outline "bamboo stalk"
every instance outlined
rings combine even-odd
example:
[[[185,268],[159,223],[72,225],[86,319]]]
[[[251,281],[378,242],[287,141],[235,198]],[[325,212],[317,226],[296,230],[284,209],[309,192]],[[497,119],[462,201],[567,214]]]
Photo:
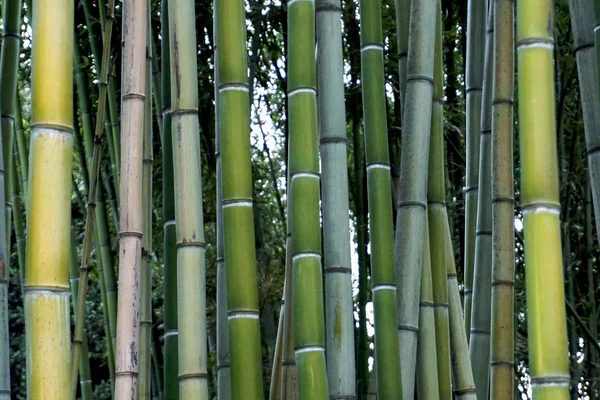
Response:
[[[526,283],[528,314],[528,336],[531,385],[534,399],[567,399],[569,395],[569,369],[560,231],[560,206],[559,201],[554,92],[553,57],[554,44],[553,35],[553,5],[551,0],[519,1],[517,3],[517,33],[519,113],[521,169],[521,198],[524,222]]]
[[[293,305],[292,315],[294,336],[294,345],[297,374],[297,397],[301,400],[323,400],[328,398],[328,389],[325,353],[325,337],[321,259],[320,204],[319,185],[320,181],[319,170],[317,120],[315,46],[315,6],[313,0],[289,1],[287,10],[288,40],[287,96],[289,104],[289,186],[291,234]]]
[[[514,400],[514,278],[515,272],[514,207],[513,146],[514,62],[514,3],[510,0],[495,0],[494,25],[494,51],[492,135],[491,153],[492,191],[492,292],[491,347],[490,370],[490,397],[495,400]]]
[[[476,392],[471,364],[469,356],[469,352],[466,334],[464,327],[464,318],[462,308],[453,249],[450,230],[450,225],[447,212],[446,215],[446,257],[448,272],[448,294],[449,304],[450,338],[453,391],[456,400],[477,400]]]
[[[138,357],[140,313],[140,283],[141,255],[143,224],[142,201],[143,192],[141,182],[142,172],[145,84],[145,57],[147,33],[147,0],[135,0],[123,4],[123,64],[122,97],[122,143],[120,203],[121,214],[119,232],[120,240],[119,249],[120,258],[117,327],[115,400],[137,400]],[[102,59],[108,61],[108,54]],[[95,122],[99,124],[100,119]]]
[[[93,398],[91,374],[90,368],[87,339],[87,335],[84,331],[84,336],[82,342],[82,354],[79,363],[79,382],[81,394],[81,400],[90,400]],[[71,230],[70,269],[70,282],[73,312],[76,309],[79,281],[78,259],[77,252],[76,236],[74,228],[72,226]]]
[[[18,157],[20,168],[20,175],[22,183],[22,195],[26,207],[27,203],[28,185],[28,150],[26,144],[22,119],[20,95],[17,90],[16,96],[15,117],[16,142],[18,153]]]
[[[217,346],[217,396],[219,400],[231,400],[231,391],[229,330],[227,314],[227,301],[226,266],[224,250],[223,223],[223,209],[221,205],[223,197],[223,172],[221,152],[221,124],[219,90],[220,81],[219,76],[219,67],[214,69],[215,95],[215,139],[216,161],[217,192],[216,194],[217,244]],[[218,33],[217,24],[213,25],[213,33],[215,46],[214,51],[214,64],[219,66],[218,51]],[[217,10],[220,2],[214,1],[213,19],[216,21],[218,17]]]
[[[163,168],[162,179],[163,190],[162,194],[163,212],[163,227],[164,297],[163,313],[164,317],[164,387],[165,399],[177,400],[179,396],[178,371],[178,330],[177,287],[177,263],[174,185],[173,156],[173,144],[171,124],[170,56],[169,20],[168,5],[168,0],[162,0],[161,5],[161,74],[163,91],[161,93],[163,109],[163,134],[162,157]]]
[[[72,78],[74,5],[72,0],[36,1],[33,13],[33,40],[36,44],[32,49],[32,103],[30,159],[29,175],[30,189],[26,263],[25,308],[27,362],[27,393],[30,399],[66,399],[70,397],[69,372],[71,350],[69,300],[70,229],[71,221],[71,183],[73,124],[72,107],[73,103]],[[4,245],[5,239],[0,237],[0,246]]]
[[[465,327],[468,342],[470,339],[472,298],[475,252],[476,227],[478,199],[479,163],[482,95],[485,52],[485,40],[487,5],[487,1],[477,0],[469,0],[467,8],[467,40],[465,85],[466,89],[466,173],[464,193],[465,199],[464,276],[465,283],[464,296],[464,309]]]
[[[151,380],[152,376],[152,359],[151,352],[152,330],[152,218],[153,211],[152,190],[153,156],[152,79],[152,61],[153,57],[151,29],[149,27],[146,45],[145,82],[144,127],[142,181],[143,201],[142,205],[143,219],[142,254],[142,267],[140,277],[140,333],[139,358],[138,397],[142,400],[150,399],[152,392]],[[148,9],[148,28],[151,24],[151,8],[149,2]]]
[[[444,144],[443,73],[443,56],[441,4],[438,0],[436,27],[434,63],[434,80],[431,121],[427,195],[428,207],[427,211],[429,232],[431,277],[433,288],[433,312],[435,316],[435,338],[437,358],[437,371],[439,399],[448,399],[452,398],[450,361],[450,348],[448,292],[445,227],[447,218],[446,203]]]
[[[387,134],[383,58],[383,41],[381,13],[381,2],[377,0],[362,0],[360,4],[361,26],[361,75],[363,100],[367,180],[369,221],[371,240],[372,291],[375,326],[375,365],[378,372],[377,391],[379,400],[398,399],[402,397],[402,381],[398,378],[400,374],[399,344],[397,331],[398,319],[396,307],[397,299],[396,273],[393,263],[393,239],[392,194]]]
[[[341,0],[315,0],[316,16],[318,86],[319,90],[318,106],[322,171],[323,236],[326,307],[327,366],[329,393],[334,398],[344,398],[356,396],[353,304],[350,247],[350,232],[347,228],[349,219],[348,174],[346,136],[346,114],[344,103],[343,59],[341,24]]]
[[[189,0],[169,0],[169,24],[172,115],[172,131],[177,133],[172,136],[174,167],[175,207],[177,246],[177,279],[179,356],[178,367],[179,390],[181,398],[208,399],[208,376],[207,367],[205,247],[204,238],[199,124],[198,113],[197,64],[196,57],[197,53],[195,29],[195,3]],[[194,304],[193,309],[189,308],[188,304]]]
[[[6,223],[5,227],[6,231],[5,239],[7,243],[7,248],[10,252],[12,209],[12,191],[13,187],[11,174],[15,133],[15,103],[17,92],[21,26],[21,0],[5,0],[2,8],[3,16],[2,48],[0,54],[0,79],[2,83],[2,89],[0,93],[0,106],[3,156],[4,160],[5,178],[4,188],[6,213],[5,212]]]
[[[414,382],[419,320],[418,310],[425,227],[427,223],[427,181],[431,117],[431,106],[433,91],[433,77],[437,0],[427,0],[412,3],[407,76],[406,98],[403,113],[404,123],[402,139],[401,171],[400,180],[398,209],[396,227],[411,226],[410,232],[406,230],[398,230],[395,239],[395,261],[398,285],[403,288],[398,295],[400,355],[403,398],[410,399],[414,397]]]
[[[478,195],[475,247],[475,255],[473,281],[473,301],[471,317],[469,350],[477,394],[478,398],[486,398],[489,388],[490,348],[492,257],[492,205],[491,182],[491,138],[492,114],[493,49],[493,24],[494,2],[488,8],[488,27],[487,32],[481,112],[481,132],[480,137]]]
[[[14,166],[10,173],[14,176],[10,183],[13,185],[12,194],[13,212],[17,251],[21,289],[23,289],[25,273],[26,251],[24,217],[24,210],[22,196],[17,175],[17,164],[18,157],[13,157],[13,162]]]
[[[278,323],[276,343],[274,353],[269,394],[269,400],[280,400],[281,398],[282,372],[283,350],[283,337],[284,315],[284,304],[282,304],[279,317]],[[284,283],[284,294],[285,292],[285,281]]]
[[[427,225],[424,230],[426,235],[425,240],[421,279],[421,289],[419,309],[420,316],[418,337],[417,356],[417,394],[420,399],[424,399],[433,400],[440,399],[440,386],[438,376],[438,365],[439,361],[437,355],[435,314],[434,291],[432,277],[430,250],[430,233]]]
[[[293,318],[284,316],[291,316],[293,311],[293,287],[292,278],[293,274],[292,267],[291,234],[291,221],[288,216],[286,247],[286,258],[283,305],[284,310],[282,355],[281,390],[280,400],[297,400],[297,379],[296,360],[294,350],[294,333]],[[289,217],[290,202],[289,198],[287,204]],[[289,192],[289,184],[290,180],[288,174],[288,194]]]

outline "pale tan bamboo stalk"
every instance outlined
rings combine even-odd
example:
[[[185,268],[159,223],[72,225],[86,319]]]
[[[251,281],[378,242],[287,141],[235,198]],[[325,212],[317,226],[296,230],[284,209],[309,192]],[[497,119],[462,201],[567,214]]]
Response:
[[[117,326],[115,400],[137,400],[138,348],[140,309],[140,285],[142,234],[142,168],[145,90],[147,23],[147,0],[131,0],[123,3],[123,72],[122,81],[121,160],[120,203],[120,258]]]

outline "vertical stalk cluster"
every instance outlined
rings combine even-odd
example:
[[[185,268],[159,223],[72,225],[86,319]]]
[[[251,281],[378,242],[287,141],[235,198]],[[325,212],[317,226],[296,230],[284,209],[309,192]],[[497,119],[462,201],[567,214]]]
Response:
[[[121,122],[122,142],[122,154],[120,198],[119,259],[120,259],[118,300],[117,335],[115,362],[116,375],[115,384],[115,400],[133,400],[137,398],[139,363],[138,351],[139,347],[141,255],[143,224],[142,199],[143,194],[141,182],[143,158],[143,143],[145,92],[145,70],[147,29],[147,0],[135,0],[123,3],[123,65],[122,94],[122,107],[123,117]],[[97,119],[96,124],[101,124],[102,119]]]
[[[179,355],[178,366],[179,390],[181,398],[208,399],[208,391],[206,316],[206,292],[205,249],[203,219],[201,165],[198,105],[197,53],[194,2],[189,0],[173,0],[169,2],[169,23],[171,87],[171,97],[172,139],[174,167],[175,210],[177,245],[177,280]]]
[[[253,212],[252,181],[250,153],[250,102],[248,72],[248,58],[246,46],[246,24],[244,3],[240,0],[218,0],[216,13],[218,54],[219,102],[222,194],[221,198],[224,254],[227,268],[226,272],[227,308],[229,332],[231,399],[262,399],[263,395],[258,291]]]
[[[71,384],[72,396],[75,396],[77,381],[78,366],[80,354],[80,348],[83,335],[85,319],[85,301],[86,297],[90,264],[92,242],[95,229],[96,204],[100,171],[101,151],[101,145],[104,134],[102,122],[104,119],[107,89],[107,82],[110,54],[110,40],[112,32],[112,26],[114,7],[114,0],[109,0],[108,9],[110,31],[107,32],[104,42],[100,72],[99,98],[94,139],[94,145],[92,158],[88,165],[90,171],[87,210],[83,249],[80,267],[80,280],[77,309],[77,316],[74,334],[71,370]],[[112,304],[105,304],[110,315],[115,315],[116,311],[109,308]],[[114,319],[109,318],[109,325],[114,330]],[[82,87],[88,82],[77,82]]]
[[[521,198],[524,223],[526,283],[528,322],[529,361],[532,391],[535,399],[569,399],[569,367],[560,229],[560,212],[556,136],[553,54],[554,49],[553,30],[553,2],[549,0],[518,0],[517,5],[517,34],[520,147],[521,173]]]
[[[441,4],[438,0],[436,24],[434,64],[434,81],[432,101],[427,193],[429,238],[430,248],[431,277],[433,288],[433,303],[435,318],[435,328],[439,398],[448,399],[452,398],[450,363],[450,349],[448,292],[445,227],[447,219],[446,203],[444,141],[443,76],[443,47],[441,9]]]
[[[406,95],[403,113],[404,124],[403,128],[401,158],[401,168],[396,226],[399,228],[395,238],[395,260],[398,286],[403,288],[397,299],[402,382],[404,398],[409,399],[413,397],[417,343],[419,324],[419,294],[423,256],[423,250],[427,220],[427,182],[433,87],[433,77],[437,0],[425,0],[412,3],[407,72]]]
[[[385,84],[383,62],[383,42],[381,8],[381,0],[362,0],[360,4],[361,20],[361,75],[363,100],[368,201],[371,244],[371,269],[375,330],[375,362],[378,373],[377,387],[378,399],[385,400],[402,398],[402,382],[399,378],[400,374],[399,345],[397,331],[398,322],[396,306],[397,300],[396,275],[393,262],[393,226],[391,177],[387,137]]]
[[[315,6],[313,0],[296,0],[288,2],[288,43],[287,94],[289,110],[289,186],[291,237],[292,276],[291,283],[293,287],[292,313],[286,313],[286,318],[291,317],[293,324],[294,345],[297,376],[297,391],[299,400],[326,400],[329,396],[326,370],[324,317],[321,261],[320,202],[320,187],[317,122],[315,43]]]
[[[478,195],[475,246],[475,253],[473,283],[473,300],[470,329],[470,355],[478,398],[487,397],[489,382],[491,303],[492,247],[492,218],[491,211],[492,207],[491,194],[491,141],[492,107],[493,53],[493,24],[494,2],[488,8],[488,15],[486,49],[480,123],[481,127],[480,136]]]
[[[487,7],[487,0],[469,0],[467,7],[467,46],[465,82],[466,93],[466,172],[464,193],[465,197],[465,227],[464,250],[464,278],[465,282],[464,297],[464,314],[465,328],[468,341],[470,336],[472,298],[475,250],[476,222],[477,218],[480,138],[484,59],[485,55],[485,38]]]
[[[510,0],[494,0],[493,79],[492,102],[493,106],[492,123],[491,166],[492,182],[492,271],[490,382],[490,395],[492,399],[505,399],[510,400],[514,398],[514,278],[515,274],[514,233],[514,187],[513,164],[513,119],[514,87],[514,2]]]
[[[319,94],[318,98],[319,114],[320,144],[322,164],[322,186],[325,288],[326,294],[327,367],[330,396],[347,398],[356,395],[354,344],[352,285],[350,247],[350,234],[347,228],[349,211],[347,151],[346,142],[346,113],[344,103],[343,58],[341,28],[341,0],[316,0],[316,28],[318,44],[317,62]]]
[[[163,89],[161,93],[163,122],[162,165],[162,179],[163,227],[164,299],[163,313],[164,317],[164,388],[165,398],[177,400],[179,396],[178,371],[178,319],[177,296],[177,266],[176,233],[173,161],[173,145],[171,121],[170,58],[169,15],[168,0],[162,0],[161,5],[161,77]]]
[[[70,395],[69,370],[71,352],[69,298],[70,235],[71,215],[71,180],[73,133],[73,78],[72,74],[74,6],[73,0],[53,0],[42,2],[37,2],[33,14],[33,39],[36,44],[32,50],[32,83],[31,148],[29,175],[30,188],[26,264],[25,299],[25,311],[27,359],[27,391],[29,398],[69,399]],[[9,258],[4,256],[2,260],[1,277],[4,282]],[[0,229],[0,249],[5,249],[6,241],[3,236],[5,229]],[[0,222],[4,220],[0,210]]]

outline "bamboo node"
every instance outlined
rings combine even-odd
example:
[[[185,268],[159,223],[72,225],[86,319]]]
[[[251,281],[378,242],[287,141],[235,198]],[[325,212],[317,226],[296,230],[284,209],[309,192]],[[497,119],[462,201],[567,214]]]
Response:
[[[183,374],[178,376],[178,379],[180,382],[185,380],[196,379],[204,380],[208,378],[208,374],[203,372],[199,372],[195,373],[191,373]]]
[[[328,144],[334,144],[341,143],[346,144],[347,142],[347,138],[345,137],[324,137],[320,139],[320,143],[321,145]]]
[[[408,208],[412,207],[417,208],[421,208],[425,210],[427,208],[427,204],[423,202],[415,201],[408,201],[404,202],[398,202],[398,208]]]
[[[324,352],[325,350],[324,346],[312,345],[311,346],[299,347],[295,347],[295,352],[296,356],[299,354],[303,353],[312,352]]]
[[[434,83],[434,81],[432,77],[424,75],[410,75],[412,76],[407,76],[406,81],[407,84],[412,81],[418,82],[419,81],[425,82],[430,84],[433,85]]]
[[[177,243],[176,246],[177,248],[192,247],[205,248],[205,242],[201,241],[190,241],[184,240],[184,241]]]
[[[337,266],[333,266],[335,267],[326,267],[324,270],[325,273],[337,273],[350,274],[352,273],[352,269],[349,267]]]
[[[258,311],[243,310],[245,311],[229,311],[228,314],[228,320],[237,319],[248,319],[259,320],[260,316]]]
[[[532,38],[527,38],[517,41],[516,46],[518,52],[522,50],[534,48],[540,48],[550,50],[554,50],[554,41],[552,38],[544,37],[530,37]]]
[[[384,51],[384,47],[382,44],[378,43],[373,43],[369,44],[363,44],[361,47],[361,53],[367,51],[371,50],[375,50],[383,52]]]
[[[236,207],[247,207],[252,208],[253,206],[253,200],[251,199],[225,199],[227,200],[222,200],[221,204],[223,209],[227,208]]]
[[[317,92],[315,88],[309,87],[299,87],[301,88],[297,88],[290,90],[287,94],[288,98],[300,93],[307,93],[314,94],[316,97],[317,93]],[[296,0],[299,1],[306,1],[304,0]]]
[[[340,6],[335,5],[330,3],[325,3],[327,4],[317,6],[315,10],[315,12],[338,12],[338,13],[342,11]]]
[[[415,333],[415,334],[419,332],[419,328],[414,326],[406,325],[399,324],[398,327],[399,330],[412,332]]]
[[[570,382],[570,375],[565,375],[563,376],[543,376],[531,377],[531,386],[534,387],[561,386],[569,386]]]
[[[391,171],[391,168],[389,164],[383,163],[377,162],[379,163],[368,163],[370,164],[366,166],[366,171],[368,172],[373,169],[384,169],[388,171]]]
[[[310,2],[314,7],[314,0],[289,0],[287,3],[287,9],[289,10],[290,6],[297,2]]]
[[[319,260],[320,261],[322,257],[321,254],[312,252],[303,252],[305,253],[300,253],[293,256],[292,261],[294,262],[299,259],[306,258],[314,258]]]
[[[374,292],[382,290],[387,290],[396,291],[397,289],[396,285],[390,284],[374,284],[371,289],[372,293],[376,293]]]

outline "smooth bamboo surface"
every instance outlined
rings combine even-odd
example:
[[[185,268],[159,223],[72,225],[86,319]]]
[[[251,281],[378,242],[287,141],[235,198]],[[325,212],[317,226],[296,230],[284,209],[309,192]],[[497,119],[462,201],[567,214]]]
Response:
[[[123,4],[123,44],[123,64],[122,95],[121,148],[123,153],[121,157],[120,203],[119,252],[119,278],[117,328],[117,337],[115,361],[116,376],[115,383],[115,400],[137,400],[139,364],[140,297],[140,276],[142,265],[141,255],[143,224],[142,199],[143,195],[141,181],[142,176],[145,86],[145,72],[147,28],[147,0],[134,0]]]
[[[217,36],[218,50],[220,139],[222,191],[223,242],[226,265],[227,307],[229,332],[231,399],[263,399],[263,388],[259,312],[258,287],[253,212],[252,179],[250,139],[250,105],[246,35],[245,10],[243,0],[218,0],[217,15]]]
[[[397,283],[393,260],[393,226],[391,178],[387,135],[383,45],[381,6],[380,0],[362,0],[360,4],[361,24],[361,75],[363,98],[365,149],[371,253],[371,290],[373,299],[375,339],[375,367],[378,371],[377,392],[379,400],[401,399],[402,395],[402,381],[398,378],[400,374],[399,344],[397,331],[398,321],[396,305],[397,301]]]
[[[340,0],[316,0],[316,15],[317,53],[319,125],[322,178],[322,196],[324,265],[326,301],[327,372],[330,396],[334,398],[345,398],[356,395],[354,327],[350,238],[350,232],[347,228],[349,211],[348,170],[346,138],[346,113],[344,101],[343,52],[342,47],[341,4]]]
[[[29,399],[60,400],[68,399],[70,395],[70,361],[71,351],[69,297],[70,234],[71,216],[71,183],[73,128],[73,77],[72,72],[74,3],[70,0],[36,1],[33,13],[33,39],[37,45],[32,48],[32,106],[29,178],[30,184],[26,264],[25,299],[26,346],[27,352],[27,391]],[[0,236],[0,243],[4,244],[6,239]],[[57,26],[58,19],[63,22]]]
[[[492,248],[492,205],[491,182],[491,145],[492,103],[493,59],[493,24],[494,2],[488,8],[488,18],[486,40],[486,55],[484,63],[484,74],[480,122],[481,126],[480,137],[478,195],[475,247],[475,256],[473,280],[473,301],[471,316],[469,350],[478,399],[488,396],[489,389],[491,304]]]
[[[470,337],[472,298],[475,251],[476,227],[478,196],[479,162],[481,118],[481,107],[483,84],[483,77],[485,53],[487,1],[481,0],[469,0],[467,7],[467,48],[465,81],[466,95],[466,173],[464,193],[465,209],[464,266],[464,278],[465,282],[464,297],[464,311],[465,327],[468,342]]]
[[[492,135],[491,155],[492,193],[492,297],[490,376],[490,395],[493,400],[513,400],[515,383],[514,360],[514,293],[515,259],[514,212],[513,139],[514,69],[514,2],[510,0],[495,0],[494,27],[494,51]]]
[[[291,237],[293,304],[292,316],[297,379],[297,397],[301,400],[324,400],[329,398],[326,368],[325,347],[324,305],[321,264],[320,195],[316,86],[317,82],[315,56],[315,5],[313,0],[297,0],[288,2],[288,47],[287,90],[289,121],[289,186]]]
[[[161,5],[161,78],[163,89],[161,93],[163,110],[162,111],[163,118],[162,173],[162,180],[163,190],[162,194],[163,210],[163,247],[164,279],[163,283],[164,293],[164,303],[163,310],[165,330],[164,339],[164,390],[165,398],[175,400],[179,399],[178,368],[178,322],[177,299],[177,266],[176,233],[173,160],[173,146],[171,121],[170,58],[166,56],[170,51],[168,0],[162,0]]]
[[[528,331],[529,361],[532,391],[534,400],[560,400],[569,398],[569,370],[561,240],[560,233],[560,212],[557,157],[553,60],[554,56],[553,23],[553,2],[549,0],[518,0],[517,5],[517,35],[519,114],[521,169],[521,202],[524,224],[527,308],[528,312]]]

